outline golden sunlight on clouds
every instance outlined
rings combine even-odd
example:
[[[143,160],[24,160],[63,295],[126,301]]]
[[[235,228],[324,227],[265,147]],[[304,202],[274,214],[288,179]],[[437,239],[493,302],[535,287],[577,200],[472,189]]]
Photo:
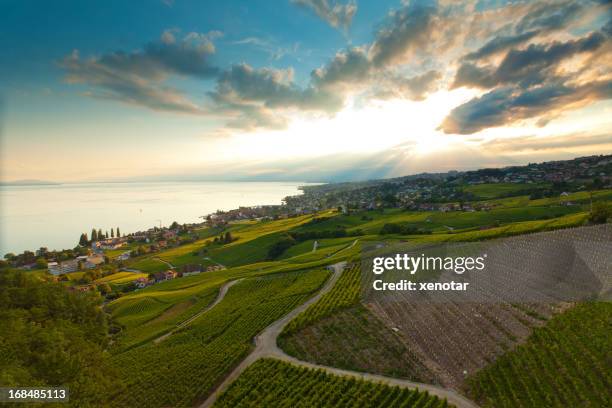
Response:
[[[276,131],[263,131],[235,134],[223,141],[223,148],[219,146],[216,157],[220,160],[235,159],[282,159],[312,156],[320,156],[322,151],[327,155],[338,153],[369,153],[388,149],[400,144],[416,142],[418,151],[429,152],[443,146],[454,137],[447,135],[436,129],[450,110],[477,95],[476,91],[463,88],[450,91],[441,91],[431,95],[424,101],[395,100],[381,101],[370,101],[366,106],[359,106],[359,101],[352,100],[346,108],[332,117],[326,118],[315,118],[304,116],[295,116],[289,125],[288,129]]]

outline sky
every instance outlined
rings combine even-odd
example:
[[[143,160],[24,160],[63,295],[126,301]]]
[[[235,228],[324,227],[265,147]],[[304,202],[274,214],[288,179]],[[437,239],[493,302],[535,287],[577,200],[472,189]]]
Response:
[[[108,0],[104,2],[5,0],[0,5],[0,181],[33,179],[53,181],[254,180],[341,181],[522,164],[612,152],[612,7],[608,1],[398,1],[330,0],[220,1],[154,0],[132,2]]]

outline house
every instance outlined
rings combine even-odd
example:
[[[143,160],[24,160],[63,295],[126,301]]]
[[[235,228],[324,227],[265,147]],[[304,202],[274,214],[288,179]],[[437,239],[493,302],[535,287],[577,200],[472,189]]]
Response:
[[[161,240],[157,242],[157,246],[160,248],[165,248],[167,245],[167,241],[165,240]]]
[[[55,276],[68,273],[78,271],[78,263],[77,259],[73,259],[68,261],[58,262],[48,262],[48,272]]]
[[[184,276],[184,277],[198,274],[202,272],[202,267],[201,265],[191,264],[187,264],[189,265],[184,265],[181,269],[182,276]]]
[[[99,266],[105,262],[103,255],[99,254],[97,254],[90,256],[86,257],[84,264],[84,268],[89,269],[93,269]]]
[[[126,251],[124,252],[118,256],[117,256],[116,260],[120,261],[124,261],[130,258],[131,254],[131,251]]]
[[[171,270],[167,270],[165,273],[165,279],[168,280],[174,279],[177,275],[177,273],[175,271]]]
[[[177,234],[175,231],[169,230],[170,231],[165,231],[163,234],[163,238],[167,240],[170,239],[174,238],[178,235]]]
[[[140,289],[144,288],[150,284],[149,281],[149,279],[144,277],[142,277],[137,279],[136,279],[135,283],[134,281],[136,287]]]

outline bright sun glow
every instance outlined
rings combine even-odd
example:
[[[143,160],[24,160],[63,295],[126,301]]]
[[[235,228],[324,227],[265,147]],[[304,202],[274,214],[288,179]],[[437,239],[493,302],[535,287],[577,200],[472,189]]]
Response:
[[[271,131],[237,134],[224,141],[224,149],[219,149],[220,159],[262,158],[271,159],[279,159],[320,156],[322,151],[326,154],[345,153],[371,153],[407,143],[414,144],[413,148],[420,153],[431,152],[443,147],[452,139],[436,129],[451,109],[474,96],[474,91],[463,89],[444,91],[433,94],[423,101],[414,101],[398,100],[372,102],[365,106],[359,106],[355,100],[342,111],[330,118],[322,118],[294,117],[287,129],[280,131]]]

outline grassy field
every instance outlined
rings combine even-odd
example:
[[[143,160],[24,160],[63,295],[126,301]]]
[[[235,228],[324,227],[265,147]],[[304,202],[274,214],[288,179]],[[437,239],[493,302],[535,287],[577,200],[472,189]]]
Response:
[[[115,405],[135,407],[190,406],[210,393],[212,387],[247,354],[251,347],[251,339],[265,327],[310,297],[323,283],[330,273],[321,269],[317,270],[271,275],[258,278],[246,279],[232,287],[223,301],[184,329],[158,344],[147,343],[115,355],[112,359],[129,391],[115,396]]]
[[[263,359],[256,362],[243,373],[217,401],[213,407],[362,407],[366,408],[373,407],[389,408],[393,407],[428,408],[441,408],[449,406],[446,401],[423,392],[397,388],[362,380],[337,376],[310,369],[298,367],[277,360]]]
[[[607,302],[581,304],[566,312],[551,319],[546,326],[536,329],[526,342],[515,349],[499,358],[490,366],[482,370],[468,380],[468,394],[484,407],[603,407],[612,405],[612,367],[610,363],[610,352],[612,345],[610,334],[610,324],[612,320],[612,304]]]
[[[141,258],[137,259],[127,264],[127,267],[141,271],[147,273],[153,273],[166,271],[168,269],[168,265],[161,261],[150,256]]]

